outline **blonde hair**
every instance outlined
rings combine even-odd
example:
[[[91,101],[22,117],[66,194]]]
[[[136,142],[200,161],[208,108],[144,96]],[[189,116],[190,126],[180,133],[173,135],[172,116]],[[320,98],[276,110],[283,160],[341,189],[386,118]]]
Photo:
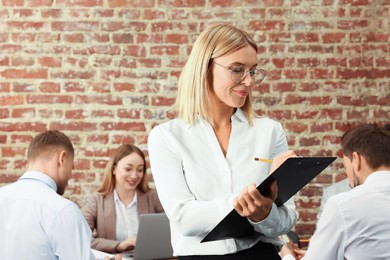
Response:
[[[123,158],[133,153],[140,155],[143,160],[144,164],[143,171],[143,176],[141,182],[137,188],[138,189],[146,193],[149,189],[147,185],[145,175],[146,177],[146,162],[144,154],[139,148],[134,145],[130,144],[125,144],[118,147],[112,155],[106,167],[105,172],[101,186],[98,188],[97,192],[103,195],[109,194],[113,192],[115,185],[115,177],[113,172],[119,161]]]
[[[187,123],[192,124],[198,115],[209,122],[210,116],[210,110],[208,106],[208,89],[211,84],[212,76],[209,72],[214,59],[233,52],[248,45],[252,47],[257,52],[258,48],[252,37],[247,33],[229,24],[214,24],[203,31],[199,36],[195,42],[190,55],[183,69],[179,79],[176,103],[178,110],[178,114],[181,119]],[[250,125],[253,124],[254,111],[252,107],[252,96],[250,93],[242,108]]]

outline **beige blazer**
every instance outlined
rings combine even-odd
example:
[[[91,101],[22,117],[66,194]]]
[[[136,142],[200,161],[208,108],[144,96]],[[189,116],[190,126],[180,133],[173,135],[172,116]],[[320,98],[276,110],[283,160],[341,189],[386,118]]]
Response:
[[[116,253],[115,248],[121,241],[116,241],[116,217],[113,191],[111,194],[105,196],[96,193],[89,197],[86,204],[82,209],[82,212],[90,227],[93,233],[91,248],[110,253]],[[145,193],[137,189],[137,204],[138,214],[157,213],[163,212],[163,208],[155,190]]]

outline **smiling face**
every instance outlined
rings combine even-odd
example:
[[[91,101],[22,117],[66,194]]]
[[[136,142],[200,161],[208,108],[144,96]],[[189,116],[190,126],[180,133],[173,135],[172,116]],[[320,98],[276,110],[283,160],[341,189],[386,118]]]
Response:
[[[115,186],[116,189],[130,191],[134,191],[141,182],[144,175],[144,168],[145,162],[141,156],[134,152],[119,160],[113,171],[114,176],[116,181]]]
[[[242,107],[249,96],[255,81],[250,75],[250,73],[247,73],[244,79],[239,83],[235,83],[232,79],[231,70],[235,71],[237,69],[243,69],[247,72],[249,70],[255,69],[257,65],[257,54],[254,48],[247,44],[246,46],[232,53],[215,59],[214,61],[222,66],[214,64],[212,70],[213,75],[212,88],[210,91],[210,96],[214,105],[225,107],[236,108]]]

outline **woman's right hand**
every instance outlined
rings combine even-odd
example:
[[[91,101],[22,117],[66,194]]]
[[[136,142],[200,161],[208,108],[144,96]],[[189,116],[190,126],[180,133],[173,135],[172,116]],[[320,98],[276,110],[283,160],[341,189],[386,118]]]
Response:
[[[291,150],[289,150],[287,151],[277,155],[273,160],[270,171],[269,175],[270,174],[271,174],[281,165],[289,158],[292,157],[297,157],[297,155]]]
[[[136,242],[136,237],[134,236],[130,237],[127,238],[127,239],[120,242],[115,248],[117,252],[121,252],[131,250],[135,248]]]

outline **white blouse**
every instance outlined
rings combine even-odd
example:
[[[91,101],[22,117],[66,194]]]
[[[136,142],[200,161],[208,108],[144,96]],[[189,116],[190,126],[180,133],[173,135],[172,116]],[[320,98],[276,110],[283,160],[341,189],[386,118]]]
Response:
[[[148,148],[151,168],[159,197],[166,213],[170,220],[172,244],[175,255],[230,254],[251,247],[260,240],[278,245],[280,241],[278,235],[288,232],[296,222],[295,204],[292,197],[284,206],[278,207],[274,204],[268,217],[262,221],[253,225],[259,233],[243,239],[229,239],[204,243],[199,243],[233,208],[233,199],[246,187],[251,183],[260,184],[268,175],[271,164],[255,161],[255,157],[271,159],[288,149],[286,137],[281,124],[268,118],[255,118],[252,128],[248,123],[241,109],[237,109],[236,113],[232,116],[232,129],[226,156],[224,156],[210,123],[198,118],[195,123],[190,125],[177,118],[153,128],[148,138]]]
[[[137,204],[137,193],[136,191],[132,202],[126,207],[120,199],[115,189],[114,190],[114,197],[116,217],[116,240],[121,241],[125,240],[130,237],[137,236],[139,223]]]

